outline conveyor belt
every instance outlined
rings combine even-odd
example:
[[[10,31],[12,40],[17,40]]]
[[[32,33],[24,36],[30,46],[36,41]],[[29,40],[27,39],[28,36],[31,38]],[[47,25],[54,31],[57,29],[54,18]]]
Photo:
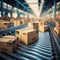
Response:
[[[7,29],[1,30],[0,31],[0,37],[3,37],[5,35],[11,35],[9,34],[13,35],[14,35],[15,31],[15,30],[23,28],[26,28],[28,26],[26,25],[20,25],[22,26],[15,27],[11,26],[13,27]],[[13,33],[14,34],[12,34],[12,33]]]
[[[21,43],[20,43],[14,53],[0,53],[0,57],[4,59],[2,60],[52,60],[52,48],[50,40],[49,32],[44,32],[46,33],[39,32],[39,37],[38,41],[35,42],[30,45],[26,46],[25,44]],[[13,35],[14,35],[14,33],[10,34]],[[27,27],[26,25],[25,27]]]
[[[52,56],[54,56],[53,60],[60,60],[60,37],[56,35],[56,32],[55,34],[53,27],[54,29],[55,24],[53,22],[49,22],[48,24],[50,27],[50,34],[49,32],[50,35],[52,47],[53,48],[52,51]]]

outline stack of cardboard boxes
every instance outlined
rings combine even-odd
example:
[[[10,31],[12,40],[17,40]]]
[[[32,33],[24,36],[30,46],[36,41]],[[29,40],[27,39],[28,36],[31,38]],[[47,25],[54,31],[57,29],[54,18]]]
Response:
[[[60,21],[56,21],[56,27],[54,27],[54,30],[59,37],[60,35]]]
[[[0,38],[0,52],[13,52],[17,47],[18,42],[17,37],[13,36],[6,36],[2,38]]]
[[[16,33],[17,35],[15,36],[18,36],[21,42],[25,43],[27,45],[37,40],[38,40],[38,32],[36,30],[28,28],[23,28],[25,29],[17,30]],[[33,36],[33,37],[32,38],[32,36]]]

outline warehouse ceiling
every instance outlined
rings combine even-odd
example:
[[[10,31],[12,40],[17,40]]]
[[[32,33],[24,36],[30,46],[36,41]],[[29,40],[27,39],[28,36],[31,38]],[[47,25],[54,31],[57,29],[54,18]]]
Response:
[[[54,2],[54,0],[10,0],[6,1],[8,0],[3,0],[4,2],[13,6],[13,7],[17,7],[17,3],[16,5],[17,2],[19,4],[18,8],[31,14],[33,14],[39,16],[45,12],[53,6]],[[56,4],[58,1],[60,1],[60,0],[57,0],[56,0]]]

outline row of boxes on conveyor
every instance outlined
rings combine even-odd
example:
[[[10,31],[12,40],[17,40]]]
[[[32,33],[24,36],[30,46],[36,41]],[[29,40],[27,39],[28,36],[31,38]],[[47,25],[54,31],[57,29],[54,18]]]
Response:
[[[23,25],[28,24],[28,23],[33,21],[33,18],[17,18],[15,19],[14,20],[14,26],[19,26]]]
[[[46,26],[46,21],[39,21],[35,22],[32,22],[28,23],[29,28],[35,29],[39,31],[44,32],[49,30],[49,26],[47,24]]]
[[[13,52],[18,46],[19,42],[21,42],[27,45],[32,43],[33,42],[38,40],[39,38],[38,30],[39,31],[44,32],[48,30],[49,29],[48,25],[45,25],[45,21],[42,21],[38,22],[31,22],[28,24],[28,28],[24,28],[19,30],[16,30],[15,33],[16,36],[5,36],[1,38],[0,39],[0,52]],[[31,26],[30,27],[30,25],[31,25]],[[42,29],[39,29],[40,28]]]
[[[20,26],[26,24],[28,24],[28,20],[26,19],[15,19],[14,22],[14,26]]]
[[[32,22],[28,23],[28,28],[20,29],[21,30],[16,30],[15,33],[19,40],[27,45],[30,44],[35,41],[38,40],[38,31],[43,32],[49,31],[49,26],[45,24],[47,23],[44,21],[37,22],[39,21],[36,22]]]
[[[5,36],[1,38],[0,39],[0,52],[13,52],[18,46],[19,42],[22,42],[26,44],[26,45],[30,44],[35,41],[38,40],[38,32],[36,30],[28,28],[23,28],[25,29],[16,30],[16,36]],[[32,36],[33,36],[33,37],[32,38]],[[19,39],[18,40],[18,38],[19,38]]]
[[[55,25],[54,30],[59,37],[60,35],[60,20],[59,21],[55,21],[56,23],[56,27]]]

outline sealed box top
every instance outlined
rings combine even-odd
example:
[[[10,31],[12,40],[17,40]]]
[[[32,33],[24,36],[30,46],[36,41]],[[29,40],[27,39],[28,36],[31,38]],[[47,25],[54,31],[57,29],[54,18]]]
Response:
[[[13,39],[10,39],[0,38],[0,42],[12,43],[16,40]]]
[[[10,35],[2,37],[5,39],[13,39],[11,40],[16,39],[18,38],[15,36],[8,36]]]
[[[19,30],[25,32],[27,33],[29,32],[36,31],[34,29],[26,28]]]

